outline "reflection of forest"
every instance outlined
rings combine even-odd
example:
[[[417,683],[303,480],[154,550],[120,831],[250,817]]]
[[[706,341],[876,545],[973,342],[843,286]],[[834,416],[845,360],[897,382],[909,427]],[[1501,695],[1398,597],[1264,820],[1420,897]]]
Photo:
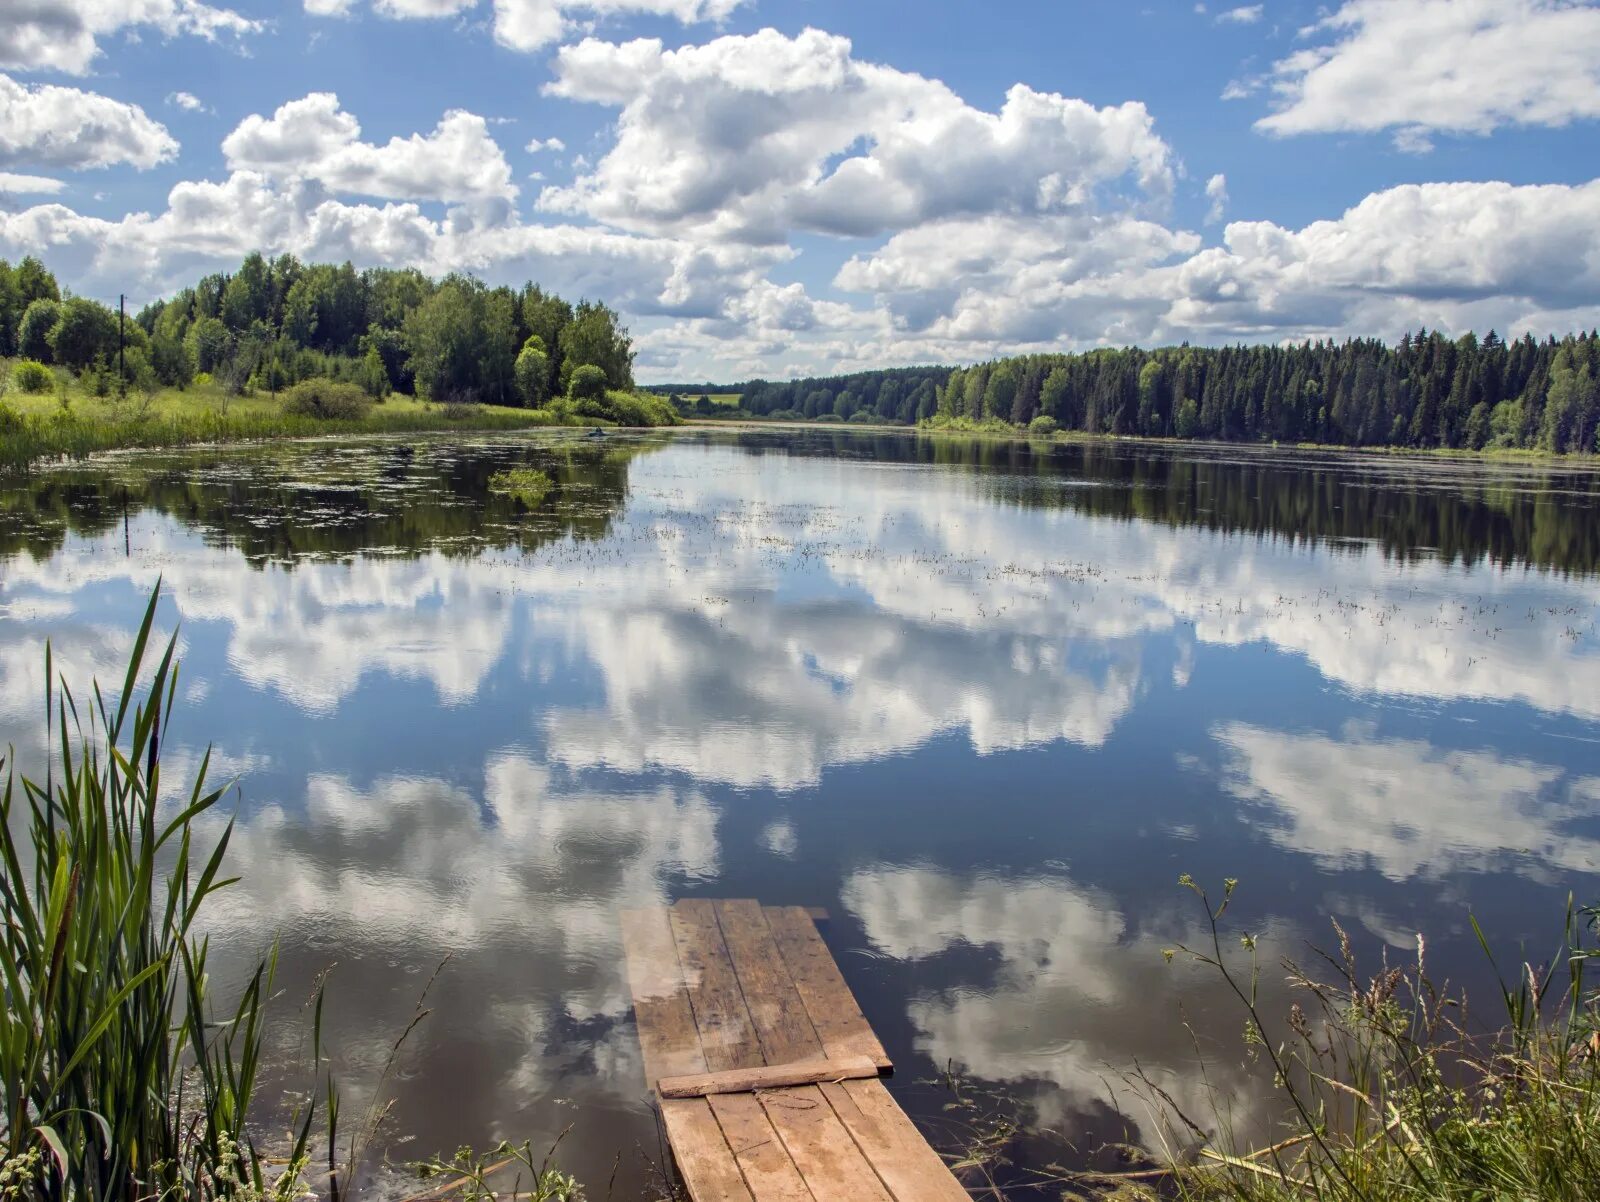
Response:
[[[936,466],[966,473],[990,499],[1025,507],[1058,506],[1088,515],[1322,542],[1371,544],[1400,559],[1436,555],[1448,562],[1526,564],[1579,575],[1600,571],[1600,475],[1553,466],[1516,466],[1100,443],[1051,444],[848,431],[741,430],[685,433],[679,438],[732,444],[749,453],[826,457]],[[627,497],[629,465],[639,453],[664,445],[655,438],[592,444],[568,439],[536,443],[485,442],[478,445],[363,443],[303,445],[153,455],[57,469],[0,486],[0,554],[51,554],[68,534],[106,534],[129,513],[150,509],[178,519],[260,563],[374,550],[474,552],[489,547],[533,547],[562,536],[602,538]],[[536,511],[488,489],[491,474],[517,464],[545,470],[556,486]]]
[[[1032,443],[1023,441],[817,431],[803,437],[759,430],[740,433],[739,445],[753,453],[783,453],[925,464],[969,471],[985,495],[1021,506],[1058,506],[1089,515],[1316,541],[1374,544],[1393,557],[1434,555],[1448,562],[1532,565],[1582,575],[1600,570],[1600,474],[1552,465],[1504,465],[1324,454],[1105,443]],[[1041,477],[1061,482],[1058,488],[1032,486]]]
[[[251,563],[288,562],[305,557],[335,557],[371,551],[473,553],[497,546],[531,549],[564,536],[587,540],[603,538],[626,501],[630,461],[656,444],[640,441],[581,442],[570,439],[536,443],[486,443],[479,445],[360,443],[283,446],[153,455],[42,472],[29,479],[0,483],[0,556],[27,552],[40,559],[55,553],[68,535],[99,537],[121,525],[126,514],[154,511],[201,532],[207,542],[238,548]],[[514,498],[490,491],[489,477],[515,465],[533,467],[548,473],[554,485],[541,505],[531,510]]]

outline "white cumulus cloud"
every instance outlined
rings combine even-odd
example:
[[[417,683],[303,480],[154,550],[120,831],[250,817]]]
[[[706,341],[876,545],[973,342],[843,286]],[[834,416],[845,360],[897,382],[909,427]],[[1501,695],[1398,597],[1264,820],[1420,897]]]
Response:
[[[559,51],[550,94],[620,108],[616,145],[570,187],[546,189],[540,204],[549,210],[580,213],[626,228],[755,241],[778,241],[797,228],[844,236],[871,236],[945,218],[984,213],[1052,214],[1091,209],[1100,193],[1130,181],[1141,199],[1162,199],[1171,191],[1174,170],[1171,153],[1140,102],[1104,107],[1015,84],[997,114],[974,108],[937,80],[856,59],[850,40],[811,28],[792,38],[768,29],[670,51],[655,39],[616,44],[590,39]]]
[[[581,27],[604,19],[632,16],[665,16],[687,24],[724,20],[746,0],[491,0],[494,37],[500,44],[520,51],[533,51],[554,44]],[[390,19],[422,19],[447,17],[479,8],[479,0],[373,0],[373,10]],[[357,0],[303,0],[305,10],[313,15],[344,16],[354,8]]]
[[[1276,62],[1265,82],[1276,95],[1276,111],[1258,121],[1257,128],[1278,135],[1341,131],[1393,131],[1402,150],[1425,150],[1432,132],[1485,134],[1504,126],[1557,126],[1600,116],[1600,8],[1584,0],[1350,0],[1302,34],[1313,43]]]
[[[0,172],[0,194],[41,194],[52,195],[61,191],[65,187],[62,181],[49,177],[7,172]]]
[[[73,170],[126,163],[145,170],[174,157],[180,147],[163,126],[149,117],[141,108],[94,93],[64,86],[26,86],[0,74],[0,168],[26,166]]]
[[[457,109],[445,114],[432,134],[393,138],[384,146],[361,141],[357,118],[340,108],[336,94],[322,92],[283,104],[269,119],[256,113],[246,118],[221,144],[231,170],[260,172],[273,178],[317,180],[333,191],[391,199],[451,202],[513,201],[517,194],[510,167],[483,117]]]
[[[239,38],[262,31],[266,23],[195,0],[6,0],[0,26],[0,67],[27,70],[57,70],[80,75],[86,73],[100,51],[100,39],[124,29],[151,27],[167,38],[188,35],[214,42],[224,35]]]

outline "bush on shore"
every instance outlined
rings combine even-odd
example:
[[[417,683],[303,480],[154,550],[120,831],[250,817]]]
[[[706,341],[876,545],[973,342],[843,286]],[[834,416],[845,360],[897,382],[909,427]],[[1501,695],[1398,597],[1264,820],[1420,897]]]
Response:
[[[35,395],[49,392],[54,385],[54,374],[48,366],[35,360],[21,359],[12,368],[12,380],[17,390],[23,393]]]
[[[367,416],[373,403],[372,397],[359,385],[317,378],[303,381],[285,391],[282,406],[286,414],[316,418],[322,420],[359,420]]]

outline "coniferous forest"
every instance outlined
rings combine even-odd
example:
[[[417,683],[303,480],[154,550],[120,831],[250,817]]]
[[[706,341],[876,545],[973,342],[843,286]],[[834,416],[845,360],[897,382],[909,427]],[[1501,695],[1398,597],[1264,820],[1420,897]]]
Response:
[[[755,380],[743,387],[742,409],[756,415],[956,426],[992,424],[1113,434],[1222,440],[1460,449],[1525,448],[1556,452],[1594,452],[1600,423],[1600,338],[1594,333],[1539,341],[1528,335],[1508,343],[1494,333],[1453,338],[1427,331],[1406,335],[1395,347],[1373,339],[1291,345],[1102,350],[1010,358],[958,369],[912,368],[782,383]]]

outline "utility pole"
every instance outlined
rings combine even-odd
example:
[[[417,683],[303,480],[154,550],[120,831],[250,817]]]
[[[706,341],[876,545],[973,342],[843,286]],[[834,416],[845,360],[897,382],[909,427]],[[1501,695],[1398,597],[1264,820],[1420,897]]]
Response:
[[[125,362],[125,294],[119,294],[119,395],[126,395],[127,380]]]

